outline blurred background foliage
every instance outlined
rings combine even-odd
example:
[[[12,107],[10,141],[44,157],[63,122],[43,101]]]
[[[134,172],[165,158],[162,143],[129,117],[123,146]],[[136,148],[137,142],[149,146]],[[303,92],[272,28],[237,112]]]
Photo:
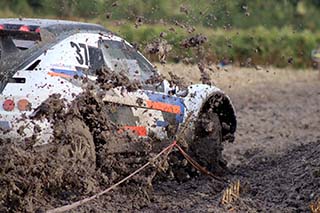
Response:
[[[141,50],[147,44],[162,35],[173,48],[172,52],[169,56],[171,61],[179,61],[186,57],[192,56],[199,53],[191,48],[187,51],[179,45],[183,39],[199,34],[207,36],[208,40],[204,45],[205,57],[209,60],[217,63],[223,59],[227,59],[240,65],[247,65],[248,63],[279,66],[309,67],[313,65],[310,54],[312,50],[316,48],[320,42],[320,0],[196,0],[81,0],[0,0],[0,17],[34,17],[78,20],[99,23],[116,32],[130,41],[140,44]]]

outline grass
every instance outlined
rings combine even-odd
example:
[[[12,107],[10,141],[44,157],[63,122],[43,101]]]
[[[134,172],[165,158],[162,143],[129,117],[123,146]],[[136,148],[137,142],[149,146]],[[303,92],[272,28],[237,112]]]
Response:
[[[283,84],[300,81],[313,81],[318,79],[319,71],[314,70],[310,69],[300,70],[296,70],[288,68],[282,69],[270,67],[260,68],[262,69],[248,68],[230,67],[227,69],[218,69],[214,66],[210,66],[213,71],[209,71],[209,74],[214,83],[220,88],[226,91],[233,89],[241,88],[245,88],[255,84],[261,84],[259,83],[269,82]],[[186,65],[179,63],[181,64],[163,64],[165,65],[158,64],[156,65],[159,71],[165,76],[169,78],[168,72],[172,72],[178,76],[183,77],[187,83],[200,83],[200,73],[198,67],[195,65]]]
[[[208,39],[204,46],[203,56],[208,60],[214,62],[218,62],[225,58],[231,60],[236,64],[241,64],[246,63],[249,59],[253,64],[264,65],[270,65],[278,67],[286,67],[305,68],[314,66],[311,57],[311,52],[320,44],[320,32],[312,32],[307,30],[301,31],[296,31],[289,27],[284,27],[280,29],[273,28],[269,29],[262,27],[257,27],[250,29],[214,29],[201,26],[195,26],[196,32],[188,33],[186,29],[168,23],[156,24],[145,23],[141,26],[136,28],[134,23],[127,20],[111,20],[104,18],[86,18],[68,17],[68,19],[76,21],[81,21],[100,24],[123,37],[130,42],[139,44],[142,50],[149,43],[155,39],[159,39],[160,33],[165,32],[166,36],[164,37],[172,47],[172,51],[168,54],[168,58],[171,62],[180,60],[184,58],[198,58],[198,52],[191,48],[187,49],[180,46],[183,40],[195,34],[204,34]],[[18,16],[7,10],[0,11],[0,17],[16,17]],[[58,18],[60,17],[45,16],[41,18]]]

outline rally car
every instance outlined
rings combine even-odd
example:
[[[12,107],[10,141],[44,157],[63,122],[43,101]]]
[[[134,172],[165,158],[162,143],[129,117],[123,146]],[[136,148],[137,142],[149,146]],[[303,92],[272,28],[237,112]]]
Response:
[[[149,81],[157,72],[149,61],[129,43],[100,25],[58,20],[30,19],[0,19],[0,129],[4,132],[2,137],[12,137],[33,134],[35,122],[42,130],[38,137],[44,140],[49,140],[48,135],[52,134],[50,122],[46,120],[34,121],[30,118],[38,107],[52,94],[60,94],[62,98],[71,101],[84,90],[83,85],[74,78],[85,77],[91,81],[96,81],[98,68],[105,67],[115,73],[124,71],[129,80],[140,83],[142,87],[134,91],[130,91],[120,86],[107,91],[102,99],[106,102],[119,104],[119,110],[110,116],[117,124],[141,137],[145,137],[151,134],[156,137],[163,138],[169,137],[169,126],[177,132],[181,131],[181,127],[188,119],[188,140],[197,136],[199,142],[203,138],[207,139],[215,132],[215,140],[222,141],[226,140],[233,141],[233,136],[236,130],[236,117],[234,108],[228,96],[215,86],[200,84],[191,85],[183,90],[165,80],[159,83],[153,83]],[[206,127],[197,124],[196,120],[205,120]]]

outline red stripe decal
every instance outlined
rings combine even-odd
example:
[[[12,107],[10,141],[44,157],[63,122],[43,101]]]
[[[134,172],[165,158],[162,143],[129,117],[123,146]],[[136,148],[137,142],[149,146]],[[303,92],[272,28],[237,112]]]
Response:
[[[123,128],[126,130],[130,130],[135,134],[139,136],[147,136],[147,131],[146,127],[142,126],[124,126]]]
[[[72,78],[72,76],[61,73],[52,72],[48,72],[49,75],[53,77],[58,77],[56,76],[67,78]]]
[[[180,106],[170,104],[161,102],[157,102],[148,100],[146,101],[147,103],[147,107],[153,109],[159,110],[162,111],[176,114],[180,114],[181,113]]]

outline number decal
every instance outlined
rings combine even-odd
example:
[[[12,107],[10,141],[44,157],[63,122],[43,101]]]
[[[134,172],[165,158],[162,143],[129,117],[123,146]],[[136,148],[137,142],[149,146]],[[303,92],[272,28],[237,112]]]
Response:
[[[79,43],[79,46],[84,49],[85,61],[85,65],[89,65],[88,58],[88,56],[87,45],[82,43]]]
[[[76,48],[76,52],[77,54],[76,58],[79,64],[82,65],[84,63],[82,53],[81,55],[81,50],[79,46],[75,43],[74,42],[70,42],[70,44],[72,48]]]
[[[76,58],[79,64],[81,65],[86,64],[84,65],[89,65],[88,56],[87,45],[82,43],[77,44],[71,41],[70,43],[71,47],[76,49],[76,54],[77,54]],[[82,54],[81,47],[84,51],[84,53],[83,52]],[[84,58],[83,55],[83,53],[84,54]],[[85,61],[84,59],[85,57]]]

